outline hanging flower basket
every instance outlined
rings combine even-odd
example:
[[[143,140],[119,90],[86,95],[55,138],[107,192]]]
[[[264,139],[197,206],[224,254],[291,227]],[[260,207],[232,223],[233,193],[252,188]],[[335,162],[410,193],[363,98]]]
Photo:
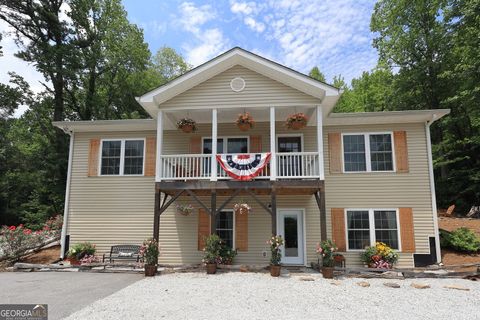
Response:
[[[308,119],[308,117],[303,113],[296,113],[289,116],[286,121],[286,127],[289,129],[295,130],[299,130],[303,128],[307,125]]]
[[[253,119],[253,118],[250,113],[246,112],[243,113],[238,115],[238,117],[236,121],[237,127],[242,131],[247,131],[252,128],[254,127],[255,122]]]
[[[176,212],[182,215],[187,216],[188,216],[193,212],[194,208],[191,204],[184,204],[186,205],[180,204],[176,204]]]
[[[194,132],[197,130],[197,126],[196,122],[192,119],[188,118],[184,118],[178,121],[177,122],[177,128],[181,130],[186,133],[189,133]]]
[[[234,212],[241,214],[246,214],[250,212],[251,208],[248,204],[244,203],[238,203],[234,205]]]

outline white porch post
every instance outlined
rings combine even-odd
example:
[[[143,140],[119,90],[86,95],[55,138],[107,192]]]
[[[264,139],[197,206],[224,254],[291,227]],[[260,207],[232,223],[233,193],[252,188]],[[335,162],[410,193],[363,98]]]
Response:
[[[217,149],[217,124],[218,126],[217,117],[217,109],[212,109],[212,144],[211,165],[211,181],[217,181],[217,163],[216,159]]]
[[[276,154],[276,145],[275,124],[275,107],[271,106],[273,107],[270,107],[270,149],[271,153],[270,166],[270,180],[276,180],[277,175]]]
[[[158,111],[157,120],[157,131],[156,152],[156,180],[157,182],[161,181],[163,175],[162,170],[162,159],[161,159],[163,144],[163,118],[164,114],[163,111]]]
[[[316,106],[317,130],[317,147],[318,151],[319,171],[319,176],[320,180],[324,180],[325,179],[324,168],[324,162],[323,141],[323,112],[321,104]]]

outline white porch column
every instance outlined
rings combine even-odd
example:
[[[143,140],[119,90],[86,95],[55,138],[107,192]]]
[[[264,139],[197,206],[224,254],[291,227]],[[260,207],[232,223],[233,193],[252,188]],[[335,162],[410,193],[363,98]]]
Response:
[[[316,106],[317,130],[317,143],[319,167],[319,176],[320,180],[324,180],[325,179],[324,168],[324,162],[323,141],[323,112],[321,104]]]
[[[275,123],[275,107],[270,107],[270,149],[271,153],[270,168],[270,180],[276,180],[277,175],[276,154],[276,144]]]
[[[156,151],[156,180],[157,182],[161,181],[163,175],[162,168],[162,160],[161,158],[163,146],[163,127],[164,129],[163,122],[163,118],[164,114],[163,111],[158,111],[157,120],[157,130]]]
[[[217,151],[217,128],[218,124],[217,117],[217,109],[212,109],[212,144],[211,165],[211,181],[217,181],[217,163],[216,159]]]

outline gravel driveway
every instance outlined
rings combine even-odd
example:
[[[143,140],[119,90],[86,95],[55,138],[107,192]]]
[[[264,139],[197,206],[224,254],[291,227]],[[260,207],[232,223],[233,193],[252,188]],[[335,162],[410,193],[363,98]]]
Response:
[[[367,280],[371,287],[359,287],[357,283],[366,280],[359,279],[347,279],[336,281],[323,279],[320,274],[283,276],[279,278],[273,278],[264,273],[237,273],[231,272],[209,276],[199,273],[167,274],[139,281],[103,299],[98,301],[71,315],[68,319],[253,319],[390,319],[480,319],[480,283],[467,280],[447,279],[395,280],[375,279]],[[410,286],[412,282],[429,284],[432,288],[424,289],[417,289]],[[445,285],[457,285],[471,290],[463,291],[444,288]],[[384,287],[384,282],[394,282],[400,284],[401,288]],[[308,277],[310,281],[301,281],[300,277]]]

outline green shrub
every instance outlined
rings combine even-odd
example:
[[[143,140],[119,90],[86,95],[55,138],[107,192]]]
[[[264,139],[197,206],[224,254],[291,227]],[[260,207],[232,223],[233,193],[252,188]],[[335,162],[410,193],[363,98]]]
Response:
[[[450,242],[451,234],[450,232],[442,229],[440,229],[439,232],[440,240],[440,244],[441,248],[450,248],[451,246]]]
[[[78,243],[73,245],[68,252],[67,256],[70,258],[75,258],[76,260],[80,260],[86,256],[92,256],[95,254],[96,250],[95,245],[88,242],[83,242],[85,243]]]
[[[450,234],[449,239],[450,247],[456,250],[466,252],[476,252],[480,250],[480,238],[477,237],[474,232],[467,228],[463,227],[457,229]]]

